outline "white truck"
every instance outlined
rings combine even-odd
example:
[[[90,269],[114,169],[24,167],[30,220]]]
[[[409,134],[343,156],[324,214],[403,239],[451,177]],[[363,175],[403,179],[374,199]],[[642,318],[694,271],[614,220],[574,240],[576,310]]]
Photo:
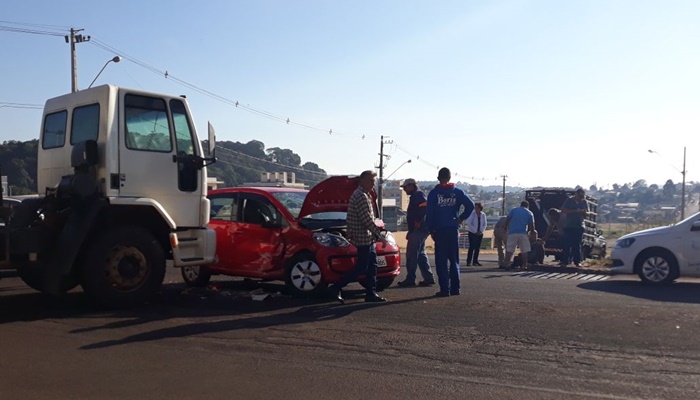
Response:
[[[89,297],[101,305],[109,307],[128,307],[144,302],[161,288],[167,265],[179,267],[212,263],[215,258],[215,232],[208,228],[210,204],[207,198],[207,166],[215,161],[213,155],[215,140],[211,126],[209,130],[209,158],[205,157],[185,98],[135,90],[109,85],[104,85],[50,99],[45,104],[38,148],[38,189],[46,195],[33,199],[26,199],[19,205],[0,213],[4,220],[0,230],[0,268],[15,269],[22,280],[34,289],[51,294],[62,294],[80,284]]]

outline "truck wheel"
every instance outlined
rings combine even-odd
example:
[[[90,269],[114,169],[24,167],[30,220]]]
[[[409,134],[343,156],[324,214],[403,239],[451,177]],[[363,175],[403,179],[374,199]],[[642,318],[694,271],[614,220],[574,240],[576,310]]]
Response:
[[[324,291],[327,285],[323,281],[322,270],[312,255],[308,254],[301,254],[294,257],[287,266],[285,273],[285,281],[292,294],[296,296],[309,296],[316,295]]]
[[[143,228],[132,226],[125,226],[111,229],[99,236],[90,246],[82,272],[82,286],[87,295],[102,305],[113,308],[129,307],[143,303],[151,297],[161,287],[165,273],[165,258],[163,249],[151,233]]]
[[[207,286],[211,278],[211,274],[207,268],[203,266],[187,266],[181,268],[181,274],[186,284],[191,287],[202,287]]]

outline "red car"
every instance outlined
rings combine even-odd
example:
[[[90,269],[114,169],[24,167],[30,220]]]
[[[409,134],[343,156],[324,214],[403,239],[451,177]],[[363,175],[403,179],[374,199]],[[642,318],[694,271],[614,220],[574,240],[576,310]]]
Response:
[[[279,187],[240,187],[211,190],[208,195],[211,202],[211,218],[209,226],[216,231],[217,243],[217,259],[215,263],[207,266],[182,268],[182,275],[186,283],[192,286],[203,286],[209,282],[211,275],[227,275],[272,280],[284,280],[293,293],[299,295],[308,295],[320,293],[326,286],[339,280],[343,273],[354,267],[357,250],[346,238],[346,213],[350,196],[359,184],[359,177],[334,176],[323,181],[310,190],[295,189]],[[389,287],[400,271],[400,252],[393,235],[387,231],[383,231],[388,240],[387,246],[377,243],[378,272],[377,277],[377,291]],[[377,219],[378,226],[383,229],[383,223]],[[373,190],[372,195],[375,200],[376,212],[376,195]]]

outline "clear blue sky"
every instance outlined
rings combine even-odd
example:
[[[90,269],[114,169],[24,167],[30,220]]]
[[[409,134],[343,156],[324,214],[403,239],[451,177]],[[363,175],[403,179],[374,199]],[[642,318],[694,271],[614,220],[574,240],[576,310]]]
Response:
[[[306,161],[314,161],[331,173],[357,173],[378,163],[380,135],[389,135],[395,144],[385,146],[391,157],[385,170],[388,175],[410,157],[414,161],[401,167],[392,178],[436,179],[436,165],[450,167],[460,180],[481,185],[498,184],[497,176],[508,174],[508,184],[527,186],[603,186],[642,179],[661,184],[670,178],[680,182],[683,146],[688,146],[687,180],[700,179],[700,1],[589,0],[585,1],[412,1],[408,0],[302,1],[61,1],[5,0],[0,5],[0,26],[30,27],[7,22],[56,25],[51,29],[84,28],[85,34],[159,70],[231,100],[327,131],[322,132],[274,121],[210,98],[127,60],[108,66],[97,82],[188,95],[200,134],[205,134],[208,119],[215,125],[219,140],[261,140],[266,146],[292,148]],[[62,37],[0,32],[0,102],[42,104],[48,98],[70,91],[69,47]],[[0,108],[0,140],[27,140],[38,136],[41,110]],[[80,88],[85,88],[108,59],[116,55],[91,43],[81,43],[77,47]],[[647,153],[652,148],[662,156]]]

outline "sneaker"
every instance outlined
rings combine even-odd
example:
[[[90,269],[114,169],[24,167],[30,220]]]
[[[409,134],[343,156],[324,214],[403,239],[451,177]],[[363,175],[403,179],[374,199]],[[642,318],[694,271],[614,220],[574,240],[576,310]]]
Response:
[[[381,297],[375,293],[376,294],[365,296],[365,302],[385,302],[388,300],[382,297]]]
[[[476,266],[481,266],[483,265],[477,262],[474,262],[473,265]]]
[[[420,281],[418,284],[419,286],[424,287],[431,286],[435,284],[435,281],[427,281],[423,280],[425,281]]]
[[[472,265],[472,264],[468,262],[467,264],[466,262],[466,266],[468,267]]]
[[[416,283],[414,282],[410,282],[406,280],[405,280],[397,283],[397,286],[400,287],[415,287],[416,285]]]
[[[456,292],[450,292],[450,296],[456,296],[460,295],[460,292],[458,291]]]
[[[451,295],[447,292],[438,292],[433,296],[436,297],[448,297]]]

